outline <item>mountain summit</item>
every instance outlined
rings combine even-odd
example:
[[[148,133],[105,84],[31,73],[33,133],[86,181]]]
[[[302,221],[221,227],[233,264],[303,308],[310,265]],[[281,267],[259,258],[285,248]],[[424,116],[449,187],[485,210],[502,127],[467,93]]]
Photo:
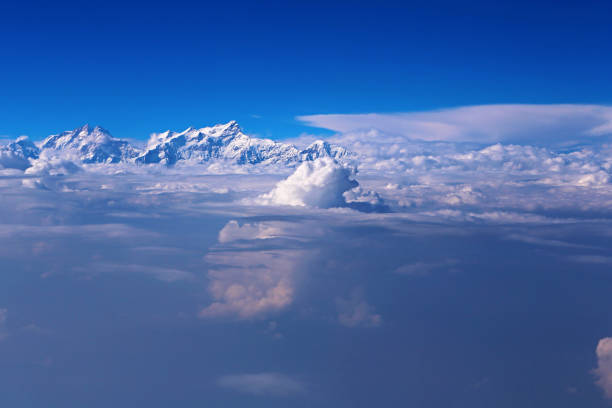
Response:
[[[341,148],[334,150],[327,143],[328,148],[318,149],[310,146],[302,152],[293,145],[267,139],[257,138],[246,135],[234,120],[227,123],[198,129],[189,128],[182,132],[166,132],[152,135],[144,152],[135,161],[139,163],[159,163],[171,165],[181,161],[200,163],[216,160],[222,160],[232,162],[240,165],[275,164],[290,165],[324,156],[334,157],[333,155],[345,150]],[[318,143],[325,144],[325,142],[319,141]]]
[[[322,157],[341,159],[349,155],[345,149],[320,140],[301,150],[292,144],[274,141],[270,139],[252,137],[244,133],[236,121],[231,121],[227,123],[198,129],[191,127],[181,132],[168,131],[152,134],[145,148],[139,149],[126,140],[115,138],[106,130],[98,126],[92,128],[87,124],[76,129],[49,136],[36,146],[24,137],[2,148],[4,167],[27,168],[31,160],[36,160],[42,152],[48,152],[54,155],[66,153],[78,158],[82,163],[93,164],[131,163],[144,165],[149,164],[161,164],[170,166],[180,163],[200,164],[215,161],[223,161],[238,165],[271,165],[294,166],[305,161],[312,161]]]
[[[71,131],[66,131],[59,134],[49,136],[41,144],[41,149],[50,149],[64,151],[70,151],[78,155],[83,163],[118,163],[124,161],[131,161],[139,152],[133,147],[127,141],[115,138],[106,130],[98,126],[92,128],[87,124]]]

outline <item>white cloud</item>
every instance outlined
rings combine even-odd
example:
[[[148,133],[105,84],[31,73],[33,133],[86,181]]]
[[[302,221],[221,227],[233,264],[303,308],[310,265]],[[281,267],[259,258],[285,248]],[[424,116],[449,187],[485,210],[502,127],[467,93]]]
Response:
[[[271,372],[262,372],[264,373],[242,374],[228,375],[220,377],[217,381],[217,385],[221,387],[230,389],[247,394],[273,396],[285,396],[303,393],[307,388],[305,383],[284,374]]]
[[[596,383],[598,385],[603,389],[604,393],[607,398],[612,398],[612,337],[601,338],[598,344],[596,350],[598,365],[594,372],[597,378]]]
[[[287,179],[280,181],[272,191],[261,196],[260,202],[266,204],[324,208],[343,207],[347,205],[344,193],[359,185],[353,178],[354,170],[341,164],[330,158],[322,158],[311,162],[304,162]]]
[[[392,135],[397,135],[410,140],[463,142],[472,141],[483,143],[509,142],[550,143],[559,143],[579,140],[586,137],[595,137],[612,134],[612,107],[599,105],[575,105],[570,104],[544,105],[512,104],[514,105],[486,105],[462,107],[432,111],[383,114],[379,113],[359,114],[330,114],[301,116],[297,118],[311,126],[324,128],[343,133],[365,131],[373,129]]]
[[[336,299],[336,303],[338,312],[338,320],[341,325],[348,327],[376,327],[382,325],[382,318],[380,314],[375,313],[375,309],[363,299],[363,293],[359,290],[354,290],[349,298],[340,298]]]
[[[39,158],[35,160],[32,160],[31,167],[27,168],[24,174],[34,175],[49,176],[66,175],[73,174],[81,170],[81,167],[74,163],[79,163],[78,157],[68,153],[60,154],[56,152],[51,152],[43,149]]]
[[[230,220],[222,229],[219,233],[218,241],[221,243],[225,243],[240,240],[264,239],[268,239],[281,236],[282,230],[267,222],[253,223],[246,223],[241,225],[235,220]]]

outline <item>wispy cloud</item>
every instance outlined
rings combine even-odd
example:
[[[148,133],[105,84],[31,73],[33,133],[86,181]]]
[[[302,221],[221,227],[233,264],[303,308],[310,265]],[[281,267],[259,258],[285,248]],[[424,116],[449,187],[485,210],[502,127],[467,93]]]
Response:
[[[0,308],[0,341],[4,340],[8,335],[8,332],[6,328],[6,323],[8,315],[8,310],[5,308]]]
[[[560,143],[568,141],[577,141],[586,137],[595,137],[612,134],[612,107],[599,105],[586,105],[570,104],[548,105],[511,104],[507,105],[481,105],[422,112],[349,114],[325,114],[300,116],[297,118],[308,125],[345,133],[375,129],[393,135],[400,135],[412,140],[492,143],[499,142]]]
[[[376,327],[382,325],[382,318],[380,314],[376,313],[373,307],[364,299],[362,290],[355,289],[348,298],[337,298],[336,302],[338,313],[338,320],[341,325],[352,328],[357,327]]]
[[[263,372],[261,373],[228,375],[218,378],[217,385],[221,387],[234,390],[243,393],[254,395],[283,396],[298,394],[305,392],[307,387],[305,383],[301,381],[284,374],[271,372]]]
[[[406,264],[402,265],[395,270],[395,273],[406,275],[414,275],[412,276],[426,275],[434,271],[439,270],[450,269],[454,270],[457,264],[459,263],[458,260],[449,258],[435,261],[428,262],[420,261]]]

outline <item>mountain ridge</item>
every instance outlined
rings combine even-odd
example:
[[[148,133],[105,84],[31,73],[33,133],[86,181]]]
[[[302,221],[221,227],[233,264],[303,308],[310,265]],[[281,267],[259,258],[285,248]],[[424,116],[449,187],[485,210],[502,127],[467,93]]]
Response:
[[[84,164],[106,164],[129,163],[139,165],[158,164],[170,166],[180,163],[201,164],[217,161],[229,162],[238,165],[280,165],[292,167],[305,161],[312,161],[322,157],[328,157],[338,160],[349,157],[350,153],[342,147],[333,145],[323,140],[317,140],[302,150],[293,144],[250,136],[244,133],[236,121],[231,121],[226,123],[200,128],[190,127],[181,132],[169,131],[151,134],[145,148],[138,148],[127,140],[113,137],[109,131],[99,126],[93,127],[87,124],[72,130],[50,135],[36,145],[23,136],[5,146],[0,146],[0,157],[4,158],[0,165],[6,167],[12,160],[19,164],[10,166],[22,168],[27,161],[37,160],[42,153],[53,154],[70,154]]]

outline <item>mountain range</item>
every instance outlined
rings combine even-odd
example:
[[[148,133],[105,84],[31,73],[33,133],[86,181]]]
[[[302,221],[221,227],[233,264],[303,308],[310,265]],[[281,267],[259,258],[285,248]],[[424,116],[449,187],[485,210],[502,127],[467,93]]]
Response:
[[[151,135],[146,146],[141,149],[126,140],[115,138],[106,130],[98,126],[92,128],[88,125],[50,136],[36,144],[25,137],[21,137],[7,145],[0,146],[0,165],[9,168],[26,169],[32,160],[36,160],[44,152],[52,154],[68,153],[85,164],[100,163],[110,164],[117,163],[152,164],[157,163],[169,166],[182,162],[197,164],[218,160],[240,165],[264,165],[277,164],[289,166],[323,157],[330,157],[338,160],[346,158],[351,154],[343,148],[318,139],[303,150],[291,144],[246,135],[234,120],[227,123],[198,129],[191,127],[181,132],[168,131]]]

